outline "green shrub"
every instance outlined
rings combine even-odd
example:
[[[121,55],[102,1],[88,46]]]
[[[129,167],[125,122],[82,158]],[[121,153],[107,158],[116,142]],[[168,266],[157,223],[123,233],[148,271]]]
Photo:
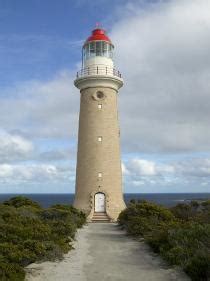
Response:
[[[194,212],[192,212],[192,208],[190,204],[188,204],[180,203],[181,204],[177,204],[175,207],[171,208],[171,210],[175,217],[179,219],[185,220],[189,220],[194,216]]]
[[[171,264],[177,265],[181,266],[186,273],[194,280],[203,280],[205,281],[210,280],[210,201],[199,203],[194,201],[189,204],[179,204],[170,210],[160,206],[144,201],[138,202],[132,201],[124,211],[122,211],[118,218],[119,224],[125,228],[129,234],[143,236],[146,242],[151,246],[154,251],[158,253]]]
[[[77,228],[82,226],[85,222],[86,218],[84,214],[71,206],[60,205],[56,205],[50,208],[46,209],[41,208],[37,203],[27,198],[19,196],[6,201],[2,204],[0,204],[0,280],[16,281],[23,280],[25,275],[23,268],[30,263],[40,260],[50,260],[61,259],[64,253],[67,253],[72,247],[70,242],[71,242],[75,235]]]
[[[206,208],[206,209],[210,209],[210,200],[208,200],[203,202],[200,204]]]
[[[170,210],[167,209],[161,206],[156,205],[152,203],[142,201],[144,202],[137,203],[133,203],[129,204],[128,208],[121,212],[118,219],[119,224],[123,225],[126,229],[127,229],[128,233],[136,235],[143,235],[153,230],[153,228],[159,225],[163,225],[164,223],[172,221],[174,217]]]
[[[190,276],[193,281],[205,281],[210,279],[210,256],[206,256],[201,254],[202,255],[193,256],[189,261],[187,265],[186,265],[184,269],[186,273]]]
[[[23,246],[25,250],[26,249],[30,252],[35,254],[37,257],[41,257],[40,258],[45,256],[46,254],[47,248],[44,241],[42,242],[36,240],[32,240],[28,239],[23,242]]]
[[[33,201],[30,199],[26,197],[22,196],[17,196],[15,197],[14,197],[8,200],[3,203],[5,205],[12,206],[16,208],[18,208],[22,206],[29,206],[34,207],[39,209],[41,208],[39,204],[37,202]]]
[[[25,278],[25,274],[24,270],[20,265],[12,263],[4,262],[0,262],[0,280],[3,281],[23,281]]]

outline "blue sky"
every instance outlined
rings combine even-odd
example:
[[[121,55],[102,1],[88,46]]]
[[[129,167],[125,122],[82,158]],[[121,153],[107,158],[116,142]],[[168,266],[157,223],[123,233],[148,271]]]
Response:
[[[89,35],[97,22],[101,23],[106,29],[115,45],[115,63],[123,75],[125,84],[119,95],[119,106],[124,189],[125,192],[210,192],[210,146],[209,113],[210,99],[209,95],[210,73],[210,19],[209,15],[210,5],[208,1],[184,0],[153,1],[139,0],[92,1],[88,0],[44,0],[0,0],[0,102],[1,106],[0,127],[0,192],[16,192],[20,193],[35,192],[74,192],[79,102],[79,94],[73,83],[76,71],[80,68],[81,50],[83,42]]]

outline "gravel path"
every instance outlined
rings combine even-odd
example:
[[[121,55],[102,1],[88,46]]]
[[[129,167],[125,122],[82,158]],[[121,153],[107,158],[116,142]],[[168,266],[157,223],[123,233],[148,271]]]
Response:
[[[103,223],[90,224],[79,230],[77,236],[77,240],[74,245],[75,249],[69,252],[61,262],[46,262],[38,264],[32,264],[28,266],[26,270],[27,272],[26,280],[29,281],[132,281],[175,281],[190,280],[184,273],[176,269],[169,267],[157,256],[151,252],[147,245],[143,242],[139,242],[126,235],[116,224]]]

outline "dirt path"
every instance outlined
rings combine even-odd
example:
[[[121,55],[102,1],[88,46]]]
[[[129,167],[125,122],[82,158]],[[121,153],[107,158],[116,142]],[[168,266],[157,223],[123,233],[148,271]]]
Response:
[[[126,235],[124,231],[120,230],[116,224],[102,223],[97,223],[95,224],[90,224],[86,226],[78,232],[77,239],[74,246],[75,250],[71,251],[66,255],[64,260],[60,262],[47,262],[39,264],[32,264],[27,267],[27,275],[26,280],[31,281],[116,281],[162,281],[177,280],[179,281],[190,280],[185,274],[175,269],[169,267],[158,257],[151,252],[145,243],[136,241]]]

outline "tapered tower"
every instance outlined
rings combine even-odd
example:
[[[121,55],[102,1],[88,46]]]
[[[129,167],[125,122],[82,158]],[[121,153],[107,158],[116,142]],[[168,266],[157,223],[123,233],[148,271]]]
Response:
[[[77,159],[76,182],[76,188],[74,206],[84,211],[88,216],[89,221],[103,220],[116,221],[119,214],[125,207],[122,190],[122,178],[120,148],[120,132],[118,120],[118,111],[117,107],[118,91],[123,85],[123,80],[119,71],[116,70],[113,61],[113,54],[114,46],[102,28],[97,28],[92,31],[92,35],[85,41],[82,51],[82,69],[77,73],[77,77],[74,83],[76,87],[80,89],[80,109],[79,124],[78,147]]]

